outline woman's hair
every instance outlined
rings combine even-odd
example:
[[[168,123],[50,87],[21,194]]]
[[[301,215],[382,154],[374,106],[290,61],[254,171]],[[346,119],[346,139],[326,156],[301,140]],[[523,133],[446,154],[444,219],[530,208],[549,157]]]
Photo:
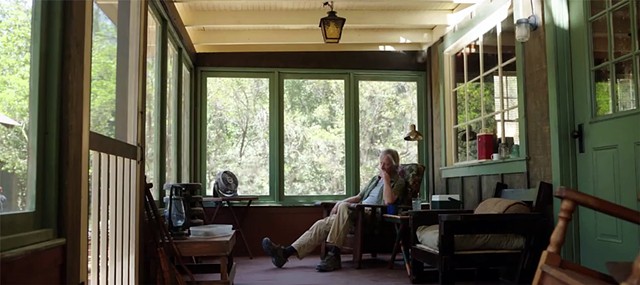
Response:
[[[398,166],[399,164],[399,155],[397,151],[393,149],[385,149],[380,153],[380,157],[382,157],[386,155],[390,155],[395,166]]]

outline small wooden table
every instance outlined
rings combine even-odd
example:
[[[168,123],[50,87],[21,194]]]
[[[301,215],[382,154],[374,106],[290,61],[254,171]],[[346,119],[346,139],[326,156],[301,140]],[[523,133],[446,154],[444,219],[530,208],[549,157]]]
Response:
[[[407,229],[409,224],[410,218],[408,215],[399,215],[383,214],[383,220],[394,224],[396,231],[396,237],[391,256],[389,263],[389,268],[393,268],[395,258],[399,248],[401,249],[404,263],[408,276],[411,276],[410,256],[409,245],[409,237],[407,233]]]
[[[209,264],[196,263],[187,265],[192,271],[196,281],[207,284],[225,284],[229,285],[233,284],[233,280],[235,275],[235,263],[233,260],[232,253],[236,240],[235,231],[232,230],[231,234],[226,236],[210,237],[189,237],[186,239],[174,239],[174,242],[183,257],[201,257],[217,259],[219,263]],[[221,274],[219,280],[214,279],[213,275]],[[188,275],[185,280],[189,280]]]
[[[235,196],[233,197],[203,197],[203,202],[213,202],[215,203],[215,209],[211,217],[207,217],[205,211],[205,224],[209,224],[214,223],[216,217],[221,207],[226,203],[233,218],[233,227],[239,234],[243,242],[248,253],[250,259],[252,259],[252,254],[246,240],[244,232],[242,230],[242,226],[247,215],[252,201],[257,200],[259,196]],[[234,209],[231,202],[247,202],[244,206],[244,211],[243,215],[239,219]],[[205,204],[203,203],[203,207]]]

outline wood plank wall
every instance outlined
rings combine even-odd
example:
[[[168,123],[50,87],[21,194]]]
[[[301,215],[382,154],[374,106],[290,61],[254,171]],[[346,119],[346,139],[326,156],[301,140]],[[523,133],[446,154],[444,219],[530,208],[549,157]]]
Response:
[[[35,250],[26,254],[13,258],[3,258],[0,263],[0,284],[65,284],[66,263],[65,260],[65,246],[61,245],[56,247],[40,250]]]
[[[318,206],[258,206],[252,205],[245,217],[244,224],[242,228],[250,250],[253,256],[264,256],[261,246],[261,240],[265,237],[269,237],[275,242],[285,245],[289,245],[302,234],[318,220],[322,218],[322,208]],[[232,216],[226,207],[221,209],[214,223],[219,224],[232,224]],[[242,239],[238,236],[234,251],[234,255],[241,256],[248,256],[248,253],[243,243]],[[244,216],[245,208],[235,208],[235,213]],[[209,216],[213,213],[213,208],[204,208]]]

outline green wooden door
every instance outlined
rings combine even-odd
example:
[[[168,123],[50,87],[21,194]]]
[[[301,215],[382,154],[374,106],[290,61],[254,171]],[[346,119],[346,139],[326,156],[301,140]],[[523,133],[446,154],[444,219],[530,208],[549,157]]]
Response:
[[[573,92],[576,130],[582,130],[582,147],[579,138],[576,139],[577,155],[577,177],[579,190],[633,209],[639,209],[640,187],[640,109],[638,105],[638,90],[640,83],[640,10],[640,2],[632,0],[569,0],[570,26],[572,53]],[[633,260],[639,251],[640,233],[638,226],[588,209],[580,208],[579,217],[580,262],[586,266],[606,272],[604,262],[614,260]]]

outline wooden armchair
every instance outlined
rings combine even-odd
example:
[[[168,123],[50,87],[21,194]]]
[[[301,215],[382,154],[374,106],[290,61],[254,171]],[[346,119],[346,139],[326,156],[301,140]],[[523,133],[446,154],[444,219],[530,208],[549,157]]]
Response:
[[[576,205],[586,207],[635,224],[640,226],[640,212],[627,208],[593,196],[567,188],[561,187],[555,192],[555,197],[562,199],[558,216],[558,221],[552,234],[547,249],[543,251],[532,285],[557,284],[613,284],[636,285],[640,284],[640,252],[637,256],[635,260],[631,265],[629,276],[611,276],[563,259],[560,255],[560,250],[564,242],[567,228],[573,213],[577,209]]]
[[[426,274],[435,273],[433,269],[425,271],[425,264],[437,270],[438,279],[441,284],[455,282],[456,271],[460,269],[512,268],[514,282],[522,282],[522,272],[528,269],[532,272],[550,230],[549,216],[541,210],[549,207],[552,189],[550,184],[541,181],[538,189],[521,189],[521,191],[509,191],[505,189],[501,192],[513,194],[520,192],[525,197],[535,197],[532,208],[520,201],[497,198],[491,198],[482,202],[475,210],[434,210],[410,211],[411,253],[411,282],[416,283],[426,281]],[[536,191],[535,195],[526,192]]]
[[[377,253],[391,252],[395,235],[395,230],[392,224],[383,222],[382,215],[386,214],[387,206],[381,205],[369,205],[357,204],[352,207],[354,220],[354,224],[347,237],[343,249],[353,252],[353,261],[357,269],[361,268],[362,256],[365,253],[371,253],[373,258],[377,257]],[[400,170],[399,175],[404,178],[407,185],[407,197],[399,197],[399,208],[407,210],[411,208],[411,198],[417,196],[419,192],[425,169],[425,165],[412,163],[413,164],[402,164]],[[321,202],[324,217],[328,216],[336,202]],[[326,243],[321,244],[321,253],[324,257],[326,250]]]

